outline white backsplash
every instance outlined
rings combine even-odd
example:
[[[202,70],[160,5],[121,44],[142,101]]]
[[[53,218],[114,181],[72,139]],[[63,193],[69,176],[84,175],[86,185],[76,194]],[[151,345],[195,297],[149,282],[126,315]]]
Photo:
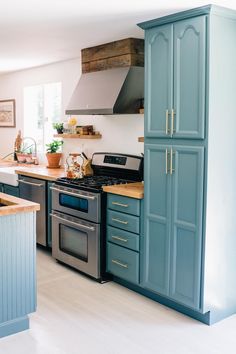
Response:
[[[136,114],[138,115],[121,115],[99,116],[77,116],[77,125],[93,125],[95,131],[99,131],[102,135],[102,139],[64,139],[63,152],[64,161],[70,152],[79,152],[84,151],[88,157],[92,156],[93,152],[113,152],[140,155],[143,151],[144,144],[139,142],[138,141],[138,137],[144,135],[144,120],[143,115]]]

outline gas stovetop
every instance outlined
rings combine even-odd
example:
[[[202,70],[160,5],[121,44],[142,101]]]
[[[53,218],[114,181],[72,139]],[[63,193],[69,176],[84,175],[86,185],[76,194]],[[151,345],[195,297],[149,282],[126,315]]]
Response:
[[[128,183],[140,181],[143,179],[143,157],[139,156],[115,153],[106,153],[98,152],[93,154],[92,161],[92,167],[94,174],[93,176],[89,176],[79,179],[72,179],[64,177],[57,179],[56,183],[70,188],[75,188],[100,193],[103,186]]]
[[[102,191],[103,186],[119,184],[124,184],[133,182],[135,181],[115,177],[107,176],[90,176],[80,179],[71,179],[64,177],[57,179],[57,183],[58,183],[65,186],[84,189],[85,190],[91,190],[93,189],[97,191]]]

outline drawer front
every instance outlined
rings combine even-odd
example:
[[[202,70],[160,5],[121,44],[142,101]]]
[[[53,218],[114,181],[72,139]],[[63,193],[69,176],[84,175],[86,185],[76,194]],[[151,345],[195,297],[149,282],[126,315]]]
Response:
[[[107,241],[107,271],[112,274],[116,276],[136,284],[140,283],[139,282],[139,254],[135,252],[113,244]]]
[[[139,251],[139,235],[137,234],[132,233],[116,228],[109,226],[107,228],[107,240],[118,245],[122,246],[135,251]]]
[[[138,199],[128,197],[112,194],[108,194],[108,208],[113,210],[138,216],[140,215],[140,200]]]
[[[107,214],[107,224],[124,230],[139,234],[140,229],[139,225],[140,221],[140,218],[137,216],[135,216],[123,213],[118,212],[111,210],[108,209]]]

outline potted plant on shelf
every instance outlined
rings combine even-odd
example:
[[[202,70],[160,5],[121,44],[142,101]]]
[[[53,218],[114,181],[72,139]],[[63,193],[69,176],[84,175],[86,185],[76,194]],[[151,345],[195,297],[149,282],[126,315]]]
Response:
[[[63,123],[60,123],[56,122],[58,123],[53,123],[53,129],[56,129],[58,134],[63,134],[63,130],[64,126],[63,128]]]
[[[46,155],[48,162],[48,168],[60,168],[60,161],[62,154],[61,152],[58,152],[60,149],[64,141],[54,140],[51,143],[47,144],[46,143],[47,151]]]

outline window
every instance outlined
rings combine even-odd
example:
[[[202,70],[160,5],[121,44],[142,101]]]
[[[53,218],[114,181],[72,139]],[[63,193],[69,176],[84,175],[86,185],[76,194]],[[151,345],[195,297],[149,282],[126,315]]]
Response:
[[[52,123],[61,121],[61,82],[52,83],[41,85],[26,87],[24,89],[24,137],[32,137],[36,140],[37,144],[37,150],[40,152],[45,152],[45,144],[51,141],[55,132],[52,127]]]

